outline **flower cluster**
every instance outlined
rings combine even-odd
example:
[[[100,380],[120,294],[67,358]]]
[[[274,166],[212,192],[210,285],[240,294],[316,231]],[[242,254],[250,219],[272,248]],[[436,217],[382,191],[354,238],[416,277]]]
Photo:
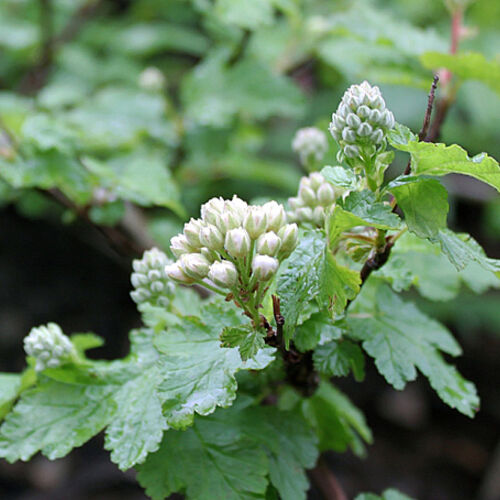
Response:
[[[385,146],[385,138],[388,130],[392,129],[395,123],[394,116],[387,108],[378,86],[373,87],[366,81],[358,85],[353,85],[347,89],[336,112],[333,114],[329,129],[332,135],[340,146],[339,161],[361,158],[365,160],[373,156]]]
[[[155,247],[143,253],[141,260],[137,259],[133,261],[133,272],[131,276],[131,283],[135,289],[130,294],[133,300],[138,304],[148,302],[152,304],[167,307],[175,291],[175,286],[168,278],[165,271],[165,267],[172,262],[165,253]]]
[[[32,328],[30,332],[24,339],[24,349],[27,355],[35,358],[36,362],[35,367],[36,371],[42,371],[48,368],[54,368],[59,366],[74,353],[74,348],[70,340],[62,331],[58,324],[52,323]]]
[[[166,266],[166,273],[172,280],[185,284],[199,283],[210,289],[225,294],[231,292],[238,304],[255,319],[260,300],[268,285],[269,280],[274,276],[279,266],[279,261],[287,257],[297,245],[298,229],[296,224],[286,224],[286,214],[283,206],[273,200],[261,206],[252,206],[235,196],[231,200],[214,198],[201,206],[201,219],[192,219],[185,224],[183,233],[171,238],[171,250],[178,259],[175,263]]]
[[[315,172],[306,177],[302,177],[299,186],[298,193],[296,197],[289,198],[288,202],[291,210],[288,214],[288,219],[300,222],[309,222],[321,228],[324,223],[326,210],[334,205],[335,201],[349,192],[346,189],[333,185],[324,178],[320,173]]]
[[[328,149],[328,146],[326,134],[317,128],[313,127],[307,127],[298,130],[295,135],[292,144],[293,151],[297,153],[303,166],[308,167],[315,164],[313,162],[321,161]]]

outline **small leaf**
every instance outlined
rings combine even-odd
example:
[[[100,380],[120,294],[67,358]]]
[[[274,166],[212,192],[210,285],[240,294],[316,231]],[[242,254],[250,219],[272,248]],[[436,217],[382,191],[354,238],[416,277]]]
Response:
[[[247,327],[244,326],[240,327],[227,327],[223,329],[220,337],[221,343],[221,347],[227,348],[238,347],[241,358],[244,361],[254,357],[258,352],[261,349],[265,347],[264,339],[262,334],[249,326]]]
[[[399,178],[389,184],[388,188],[394,195],[405,216],[405,220],[410,231],[422,238],[430,238],[435,236],[439,230],[446,227],[447,217],[449,206],[447,200],[447,190],[436,180],[432,179],[410,178]]]
[[[361,293],[359,304],[354,304],[346,321],[351,337],[362,342],[363,349],[375,359],[375,365],[388,382],[397,389],[403,389],[408,381],[416,380],[417,368],[428,378],[431,385],[446,404],[471,417],[478,410],[479,402],[475,386],[463,378],[454,367],[445,362],[440,351],[455,356],[461,353],[461,349],[449,332],[441,325],[420,312],[413,304],[404,302],[385,285],[375,289],[375,303],[370,302],[363,304],[363,298]],[[363,292],[370,291],[368,286]]]
[[[411,141],[405,144],[391,144],[397,149],[411,153],[412,160],[412,170],[415,175],[430,175],[441,176],[452,173],[464,174],[475,178],[490,185],[500,192],[500,167],[497,161],[485,153],[481,153],[471,158],[464,149],[455,144],[450,146],[440,143],[435,144],[433,143]]]
[[[365,376],[365,361],[363,353],[358,345],[348,340],[344,339],[339,341],[335,341],[319,346],[315,351],[313,356],[315,368],[322,373],[328,376],[347,376],[351,371],[358,382],[363,380]]]
[[[363,493],[356,496],[354,500],[413,500],[412,498],[394,489],[386,489],[380,496],[375,494],[369,493]]]
[[[342,187],[348,189],[356,189],[358,185],[358,180],[354,172],[343,167],[339,166],[325,166],[320,172],[326,180],[336,186]]]
[[[436,237],[431,241],[439,243],[443,252],[454,266],[459,270],[464,269],[467,264],[471,262],[476,262],[485,269],[496,273],[500,272],[500,260],[488,258],[479,244],[468,234],[456,234],[449,230],[441,230]]]
[[[321,451],[330,450],[343,452],[350,448],[359,456],[363,456],[365,452],[363,440],[368,443],[372,443],[372,435],[363,415],[342,392],[335,388],[328,382],[322,381],[314,395],[309,398],[302,400],[301,406],[303,414],[318,435]]]
[[[331,318],[323,312],[313,314],[310,318],[298,327],[297,327],[294,339],[295,347],[302,352],[314,349],[318,344],[318,343],[323,344],[331,340],[338,339],[342,336],[342,329],[334,325]]]

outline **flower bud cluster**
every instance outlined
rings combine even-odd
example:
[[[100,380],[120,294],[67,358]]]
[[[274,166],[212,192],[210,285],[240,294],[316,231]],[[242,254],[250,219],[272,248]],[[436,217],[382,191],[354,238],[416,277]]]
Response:
[[[333,114],[329,129],[332,135],[339,144],[340,148],[339,155],[339,161],[360,158],[368,158],[373,156],[384,147],[387,131],[393,128],[395,124],[394,116],[387,108],[384,100],[377,85],[373,87],[365,81],[358,85],[353,85],[347,89],[336,112]]]
[[[335,186],[328,182],[319,172],[314,172],[307,177],[302,177],[299,186],[298,193],[296,197],[289,198],[288,202],[291,210],[288,214],[288,218],[300,223],[307,222],[322,228],[324,223],[326,210],[334,205],[337,199],[349,193],[345,188]]]
[[[58,324],[52,323],[32,328],[30,332],[24,339],[24,349],[27,355],[35,358],[36,362],[35,371],[42,371],[48,368],[54,368],[59,366],[74,353],[74,348],[70,340],[62,331]]]
[[[166,273],[172,280],[185,284],[191,284],[196,282],[229,290],[237,295],[243,291],[249,292],[258,288],[260,282],[268,282],[275,274],[279,265],[279,261],[289,256],[297,244],[298,230],[296,224],[287,224],[284,207],[275,201],[271,201],[261,206],[252,206],[234,195],[232,201],[214,197],[202,206],[200,219],[192,219],[185,224],[183,233],[171,238],[171,250],[178,260],[174,263],[166,266]]]
[[[292,148],[299,156],[302,165],[306,166],[306,167],[317,161],[321,161],[328,149],[328,146],[326,134],[317,128],[313,127],[307,127],[298,130],[296,133],[292,142]]]
[[[165,267],[172,262],[165,253],[156,248],[152,248],[144,253],[141,259],[134,260],[132,265],[134,271],[131,276],[131,282],[134,288],[130,294],[133,300],[138,304],[148,302],[152,304],[167,307],[175,290],[175,284],[166,276]]]

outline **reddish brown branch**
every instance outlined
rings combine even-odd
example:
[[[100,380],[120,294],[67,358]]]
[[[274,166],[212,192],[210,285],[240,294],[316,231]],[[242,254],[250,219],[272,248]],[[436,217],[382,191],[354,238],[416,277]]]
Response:
[[[308,472],[314,484],[320,491],[324,500],[348,500],[347,496],[335,475],[322,458],[320,458],[316,467]]]

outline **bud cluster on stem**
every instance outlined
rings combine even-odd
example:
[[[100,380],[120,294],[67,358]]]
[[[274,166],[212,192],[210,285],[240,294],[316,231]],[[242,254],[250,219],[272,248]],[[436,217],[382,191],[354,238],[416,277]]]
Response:
[[[393,114],[387,108],[378,86],[371,86],[366,80],[360,84],[349,87],[346,91],[340,103],[336,112],[332,114],[332,121],[329,127],[330,132],[340,147],[337,159],[341,162],[345,162],[359,171],[365,169],[366,175],[370,176],[370,171],[377,155],[385,150],[387,132],[395,126],[395,120]]]
[[[287,215],[289,220],[295,221],[299,223],[310,223],[319,227],[323,226],[327,210],[335,205],[336,200],[347,195],[349,191],[344,188],[334,185],[327,181],[320,173],[315,172],[301,179],[297,196],[288,199],[290,210]]]
[[[301,164],[308,170],[314,170],[316,163],[321,161],[328,149],[327,135],[324,132],[315,127],[308,127],[297,130],[292,142],[292,148],[299,156]]]
[[[30,332],[24,339],[24,349],[27,355],[34,357],[36,362],[35,371],[42,371],[48,368],[55,368],[70,360],[71,356],[75,354],[74,347],[70,340],[56,323],[48,323],[48,324],[32,328]]]
[[[130,294],[132,299],[138,304],[148,302],[152,304],[165,307],[169,305],[175,291],[175,285],[168,277],[165,271],[165,267],[172,262],[163,251],[155,248],[145,251],[141,259],[134,260],[132,264],[134,271],[131,276],[131,282],[134,288]]]
[[[165,266],[166,275],[174,281],[187,285],[197,283],[213,291],[232,297],[238,306],[242,307],[257,328],[260,326],[259,309],[262,298],[278,268],[280,261],[289,256],[296,246],[298,237],[298,229],[296,224],[287,224],[286,214],[283,206],[273,200],[261,206],[251,206],[236,196],[229,200],[214,198],[201,206],[201,219],[191,219],[184,227],[184,232],[171,239],[171,249],[178,261]]]

